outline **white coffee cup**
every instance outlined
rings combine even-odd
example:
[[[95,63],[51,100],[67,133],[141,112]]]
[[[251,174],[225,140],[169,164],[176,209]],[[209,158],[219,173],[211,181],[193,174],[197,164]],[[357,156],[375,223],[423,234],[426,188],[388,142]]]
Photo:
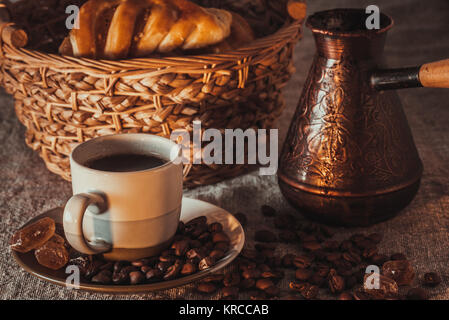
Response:
[[[63,221],[65,236],[72,247],[81,253],[90,254],[102,253],[107,260],[126,260],[130,261],[158,254],[169,245],[176,232],[180,217],[183,185],[182,164],[178,160],[180,149],[177,144],[166,138],[147,134],[119,134],[94,138],[77,146],[71,153],[70,159],[73,195],[65,205]],[[164,165],[144,170],[128,172],[109,172],[89,168],[85,165],[90,160],[112,155],[129,153],[152,155],[164,160]]]

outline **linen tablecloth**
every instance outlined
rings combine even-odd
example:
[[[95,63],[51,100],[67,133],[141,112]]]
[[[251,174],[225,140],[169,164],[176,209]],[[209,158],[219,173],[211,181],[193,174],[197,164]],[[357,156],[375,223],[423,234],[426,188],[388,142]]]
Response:
[[[436,271],[443,277],[443,283],[431,291],[433,299],[449,299],[449,274],[447,270],[449,257],[449,89],[421,89],[405,89],[399,92],[425,169],[420,190],[412,203],[395,218],[368,228],[354,229],[337,229],[337,237],[343,237],[355,232],[380,232],[384,234],[384,239],[380,247],[385,253],[403,252],[410,259],[419,276],[428,271]],[[24,128],[17,119],[13,110],[13,99],[1,90],[0,98],[0,299],[165,299],[174,298],[197,299],[217,299],[219,295],[203,296],[195,292],[193,284],[169,290],[146,294],[117,296],[104,294],[96,294],[67,289],[45,282],[26,273],[15,262],[8,247],[8,240],[13,232],[32,217],[57,206],[62,206],[71,195],[71,185],[58,176],[49,172],[38,155],[26,146],[24,140]],[[390,67],[419,65],[426,62],[449,58],[449,0],[388,0],[383,1],[339,0],[309,0],[309,13],[339,7],[365,7],[373,3],[378,5],[381,10],[394,18],[395,26],[389,33],[385,51],[386,59]],[[262,224],[273,225],[260,214],[260,205],[269,204],[281,212],[294,212],[280,193],[275,176],[259,176],[256,172],[210,186],[206,186],[187,191],[185,196],[201,199],[222,207],[234,213],[239,211],[247,214],[249,221],[247,229],[247,246],[252,247],[254,231]],[[297,46],[295,54],[295,65],[298,70],[284,90],[287,106],[278,124],[282,143],[294,111],[315,51],[313,39],[310,31],[306,29],[302,40]],[[294,248],[280,246],[281,251],[295,252]],[[285,289],[287,284],[285,279],[280,285]]]

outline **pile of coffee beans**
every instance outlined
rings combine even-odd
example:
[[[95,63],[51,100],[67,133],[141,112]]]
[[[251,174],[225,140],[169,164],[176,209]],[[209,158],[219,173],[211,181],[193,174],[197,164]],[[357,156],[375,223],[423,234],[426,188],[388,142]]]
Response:
[[[234,264],[234,268],[224,274],[215,274],[199,282],[196,288],[198,292],[209,295],[220,291],[223,299],[249,298],[254,300],[263,299],[316,299],[332,297],[340,300],[429,299],[429,293],[422,287],[435,287],[441,282],[441,278],[434,272],[426,273],[421,280],[421,287],[411,287],[416,279],[413,266],[401,252],[388,255],[379,252],[378,246],[384,236],[378,233],[366,234],[354,234],[348,238],[340,241],[334,240],[334,232],[330,227],[314,224],[301,224],[292,214],[278,214],[275,209],[266,205],[261,208],[261,212],[264,217],[272,220],[272,228],[262,228],[254,233],[255,248],[245,248]],[[294,254],[290,253],[282,255],[278,254],[280,243],[285,243],[296,249]],[[238,212],[239,220],[247,222],[245,215]],[[287,280],[288,287],[281,285]],[[270,231],[275,229],[280,231],[276,232]]]
[[[210,268],[227,254],[230,246],[230,240],[228,236],[223,230],[222,224],[216,222],[208,224],[206,216],[200,216],[186,223],[180,222],[175,236],[172,245],[158,256],[146,258],[131,262],[124,261],[114,262],[105,261],[99,256],[80,255],[71,259],[68,265],[78,265],[83,280],[100,284],[132,285],[171,280],[192,274],[196,272]]]

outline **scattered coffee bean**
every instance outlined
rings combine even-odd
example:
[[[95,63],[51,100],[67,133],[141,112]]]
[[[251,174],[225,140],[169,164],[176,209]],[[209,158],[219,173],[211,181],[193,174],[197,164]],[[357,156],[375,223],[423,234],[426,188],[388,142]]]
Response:
[[[134,271],[129,273],[130,284],[133,285],[134,285],[138,284],[143,283],[146,278],[144,274],[140,271]]]
[[[239,293],[239,289],[238,287],[228,286],[223,288],[222,288],[221,292],[222,292],[223,297],[228,297],[237,298],[237,297]]]
[[[196,288],[198,292],[203,293],[209,294],[214,293],[217,289],[216,285],[211,282],[200,282],[197,286]]]
[[[396,281],[399,286],[406,285],[410,285],[413,280],[415,275],[414,270],[410,263],[406,260],[396,260],[392,261],[388,261],[383,264],[382,269],[382,273],[383,275],[392,279]]]
[[[343,277],[337,274],[336,270],[332,268],[329,272],[328,277],[328,285],[331,292],[335,294],[337,293],[341,293],[345,288],[345,281]]]
[[[345,292],[341,293],[338,297],[338,300],[354,300],[354,298],[352,294],[347,292]]]
[[[302,281],[306,281],[312,276],[312,272],[310,269],[306,269],[300,268],[296,270],[295,274],[295,278],[298,280]]]
[[[430,287],[434,287],[438,286],[441,282],[441,277],[435,272],[427,272],[429,273],[425,273],[423,277],[423,285]]]
[[[273,281],[269,279],[260,279],[256,281],[256,287],[260,290],[264,290],[269,287],[274,285]]]
[[[95,283],[103,284],[107,284],[111,283],[112,279],[112,272],[109,270],[102,270],[104,271],[100,271],[99,273],[92,277],[91,281]]]
[[[198,268],[199,270],[203,270],[207,269],[211,267],[215,264],[216,260],[215,258],[209,256],[204,258],[199,262]]]
[[[366,274],[364,278],[363,285],[363,291],[372,299],[386,299],[393,298],[398,296],[398,285],[394,280],[383,275],[382,274],[373,276],[372,274]],[[377,289],[375,285],[376,279],[378,276],[378,283],[379,287]]]
[[[295,256],[292,262],[294,266],[298,268],[305,269],[309,268],[312,264],[313,260],[313,256],[309,255],[303,255],[305,254],[301,255]]]
[[[319,291],[319,290],[318,286],[314,285],[307,284],[303,290],[302,289],[301,294],[305,299],[310,300],[314,299],[316,298]]]

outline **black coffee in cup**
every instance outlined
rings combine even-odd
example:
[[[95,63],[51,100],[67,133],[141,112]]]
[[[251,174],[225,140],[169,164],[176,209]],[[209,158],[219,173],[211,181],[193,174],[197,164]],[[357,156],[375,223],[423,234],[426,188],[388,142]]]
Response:
[[[88,160],[84,165],[89,168],[102,171],[115,172],[127,172],[140,171],[158,167],[166,163],[166,161],[153,155],[143,154],[139,154],[127,153],[125,154],[118,154],[110,155],[99,158]]]

